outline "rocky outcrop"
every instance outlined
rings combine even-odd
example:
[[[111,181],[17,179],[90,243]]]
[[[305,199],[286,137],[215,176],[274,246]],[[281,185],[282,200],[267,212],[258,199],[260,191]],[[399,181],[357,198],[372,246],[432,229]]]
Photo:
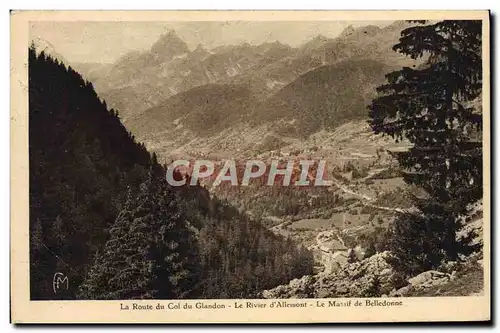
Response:
[[[409,284],[401,288],[392,290],[388,296],[392,297],[433,296],[456,296],[479,295],[484,294],[484,269],[483,265],[482,254],[478,252],[472,254],[460,261],[453,261],[444,263],[438,270],[430,270],[419,274],[407,280]]]
[[[273,289],[262,292],[261,296],[268,299],[277,298],[324,298],[347,297],[395,297],[452,296],[480,295],[484,293],[483,277],[484,265],[481,252],[476,252],[458,261],[444,263],[436,270],[425,271],[407,280],[403,279],[400,274],[394,271],[389,263],[391,255],[388,251],[376,254],[371,257],[355,263],[340,265],[336,272],[325,272],[312,276],[305,276],[300,279],[294,279],[287,285],[281,285]]]
[[[287,285],[282,285],[270,290],[267,290],[262,293],[262,297],[267,298],[299,298],[310,297],[314,298],[337,297],[361,297],[367,295],[368,291],[374,292],[380,296],[389,294],[394,285],[395,273],[388,262],[390,258],[390,253],[386,251],[376,254],[371,257],[355,263],[345,263],[334,274],[322,273],[312,276],[306,276],[300,279],[293,280]]]
[[[403,287],[397,290],[393,289],[389,294],[390,297],[396,297],[407,296],[409,292],[421,291],[449,283],[451,281],[455,278],[456,270],[451,274],[449,274],[433,270],[429,270],[409,279],[409,285]]]
[[[338,251],[334,253],[330,252],[321,251],[321,261],[324,267],[324,274],[333,273],[339,271],[342,267],[344,265],[348,262],[349,254],[348,256],[348,251]]]

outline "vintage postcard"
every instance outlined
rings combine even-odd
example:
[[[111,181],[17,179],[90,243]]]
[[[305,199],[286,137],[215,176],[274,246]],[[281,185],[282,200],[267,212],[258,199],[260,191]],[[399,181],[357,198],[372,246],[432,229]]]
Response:
[[[290,323],[490,321],[490,124],[489,11],[11,11],[11,319],[13,323]]]

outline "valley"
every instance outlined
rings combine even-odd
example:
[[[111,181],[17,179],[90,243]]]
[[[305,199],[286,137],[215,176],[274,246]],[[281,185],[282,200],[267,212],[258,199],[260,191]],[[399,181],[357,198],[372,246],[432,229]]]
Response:
[[[277,161],[282,164],[300,160],[325,161],[324,179],[331,181],[331,186],[268,186],[259,178],[245,186],[234,186],[228,181],[215,185],[212,179],[196,179],[192,184],[203,188],[209,195],[189,198],[204,204],[212,199],[231,212],[232,223],[238,222],[241,229],[220,226],[210,219],[214,234],[206,240],[205,247],[216,253],[215,244],[227,244],[219,235],[243,235],[252,223],[264,226],[265,232],[257,228],[259,235],[270,234],[266,248],[274,237],[284,242],[283,248],[299,247],[298,256],[303,255],[302,246],[313,254],[314,273],[262,292],[261,297],[274,298],[356,296],[372,297],[368,287],[376,275],[385,295],[394,295],[407,285],[390,264],[391,254],[387,252],[388,229],[396,217],[416,212],[415,199],[424,199],[428,194],[419,187],[406,183],[394,153],[409,151],[413,146],[409,141],[376,134],[370,126],[367,106],[379,93],[376,88],[386,82],[387,74],[402,67],[418,68],[425,60],[405,57],[391,49],[405,29],[418,23],[397,21],[383,27],[371,25],[360,27],[347,26],[338,36],[331,38],[319,35],[296,47],[277,42],[231,44],[207,50],[202,44],[192,49],[172,30],[164,34],[147,50],[130,52],[112,64],[72,64],[91,84],[111,114],[121,121],[133,142],[137,141],[154,156],[155,161],[166,167],[177,160],[209,160],[219,168],[227,160],[243,161],[258,160],[268,166]],[[428,273],[426,279],[434,282],[425,287],[402,291],[424,295],[442,282],[455,281],[454,268],[448,273]],[[464,275],[478,276],[477,258],[472,255]],[[241,269],[226,256],[222,271]],[[45,52],[58,55],[49,42],[37,40]],[[271,272],[259,266],[240,268],[250,277],[256,270]],[[482,202],[480,211],[467,226],[482,220]],[[309,171],[308,181],[318,177],[315,172]],[[245,286],[235,278],[234,285],[244,290]],[[477,232],[477,228],[464,232],[469,236]],[[260,241],[252,240],[252,245],[259,249]],[[192,177],[188,168],[181,177]],[[274,268],[275,264],[266,259],[264,264]],[[279,269],[287,272],[286,264],[280,263]],[[218,271],[211,283],[217,285]],[[207,251],[207,258],[213,259],[212,252]],[[190,212],[196,222],[196,212]],[[251,257],[257,257],[253,248]],[[269,249],[268,257],[275,254]]]
[[[381,248],[383,232],[397,213],[408,208],[410,192],[397,171],[397,164],[390,155],[390,151],[408,149],[408,142],[395,143],[392,139],[374,135],[367,123],[366,106],[375,95],[375,87],[383,82],[386,73],[407,60],[395,58],[389,47],[405,23],[395,23],[383,29],[376,27],[347,28],[337,39],[318,37],[295,50],[278,42],[256,46],[246,44],[210,50],[199,47],[190,53],[173,31],[162,37],[151,49],[150,53],[138,54],[122,60],[112,68],[109,76],[96,80],[96,87],[106,99],[106,85],[126,91],[133,86],[134,93],[152,101],[135,108],[143,111],[131,113],[125,108],[120,109],[125,124],[148,149],[157,153],[161,162],[167,164],[178,159],[207,159],[212,161],[257,159],[269,164],[273,160],[286,161],[292,159],[326,160],[326,176],[334,185],[324,189],[311,187],[300,189],[254,185],[240,187],[204,185],[213,196],[226,200],[250,217],[260,220],[275,233],[290,238],[314,251],[319,271],[325,268],[320,249],[325,246],[316,238],[323,232],[332,232],[349,249],[357,247],[360,251],[374,242]],[[126,79],[136,62],[151,67],[160,66],[160,73],[142,69],[138,78]],[[169,47],[169,51],[158,64],[158,49]],[[119,98],[113,97],[106,101],[122,103]],[[119,73],[121,67],[126,68],[126,73]],[[153,91],[161,95],[152,96]]]
[[[260,149],[256,152],[254,147],[263,147],[266,139],[259,142],[259,137],[279,136],[272,129],[266,126],[247,128],[245,133],[252,133],[247,138],[247,145],[234,145],[233,137],[241,138],[241,131],[235,131],[226,136],[220,134],[210,137],[189,141],[166,157],[167,161],[182,158],[201,158],[221,161],[225,158],[258,159],[267,163],[273,160],[305,159],[326,161],[326,178],[334,183],[329,187],[308,187],[304,188],[272,186],[253,184],[235,187],[224,183],[212,187],[209,182],[204,185],[213,195],[227,200],[253,218],[259,219],[274,232],[285,237],[289,237],[313,250],[317,262],[318,270],[324,269],[325,263],[321,255],[323,243],[330,240],[319,241],[317,236],[328,231],[344,245],[343,252],[356,247],[360,253],[373,242],[375,247],[382,247],[382,233],[397,213],[402,213],[411,207],[410,193],[418,192],[406,185],[397,171],[397,162],[390,156],[389,151],[403,150],[409,147],[408,143],[395,144],[392,140],[374,135],[365,120],[350,121],[334,129],[319,131],[303,141],[292,137],[280,136],[283,143],[278,148],[267,150]],[[214,143],[226,148],[223,152],[213,148]]]

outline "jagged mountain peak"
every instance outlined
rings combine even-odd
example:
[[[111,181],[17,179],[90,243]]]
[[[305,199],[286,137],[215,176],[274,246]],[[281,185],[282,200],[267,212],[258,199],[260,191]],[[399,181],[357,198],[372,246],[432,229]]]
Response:
[[[160,36],[159,40],[164,39],[175,39],[182,40],[179,36],[175,30],[176,29],[168,29],[167,31]]]
[[[340,37],[347,37],[353,34],[355,30],[356,29],[352,26],[354,25],[348,25],[341,33],[339,36]]]
[[[366,35],[372,35],[378,33],[381,29],[379,26],[375,25],[366,25],[368,26],[364,26],[357,29],[358,30],[362,33]]]
[[[34,38],[32,40],[35,46],[40,52],[43,51],[49,52],[51,51],[55,51],[55,49],[53,45],[48,41],[39,36]]]
[[[312,39],[315,41],[319,41],[324,42],[328,41],[328,38],[323,35],[319,34]]]
[[[405,20],[399,20],[395,21],[386,27],[387,30],[398,29],[402,29],[409,26],[413,25],[415,25],[410,22]]]
[[[155,42],[151,48],[151,53],[156,54],[164,54],[173,55],[185,53],[189,51],[188,45],[180,38],[174,30],[168,30],[166,34],[164,34]]]
[[[284,44],[276,40],[277,41],[271,42],[266,42],[259,45],[254,48],[258,51],[256,52],[261,52],[265,53],[270,52],[282,50],[287,50],[287,51],[292,49],[288,44]]]
[[[284,44],[283,44],[277,40],[273,42],[265,42],[260,44],[259,47],[270,47],[279,46],[286,45]]]
[[[43,52],[48,55],[66,64],[68,64],[68,62],[62,55],[57,52],[55,47],[48,41],[39,36],[38,36],[34,38],[33,37],[32,41],[35,47],[37,53]]]
[[[301,49],[305,51],[311,50],[322,46],[331,40],[323,35],[319,34],[317,35],[302,45]]]
[[[355,37],[368,36],[372,36],[378,33],[381,29],[381,28],[375,25],[370,25],[358,27],[356,28],[352,26],[354,25],[348,25],[342,32],[339,36],[339,38],[347,38],[355,36]]]
[[[199,60],[200,61],[204,59],[210,55],[211,54],[202,44],[198,44],[195,49],[190,52],[189,55],[190,58]]]

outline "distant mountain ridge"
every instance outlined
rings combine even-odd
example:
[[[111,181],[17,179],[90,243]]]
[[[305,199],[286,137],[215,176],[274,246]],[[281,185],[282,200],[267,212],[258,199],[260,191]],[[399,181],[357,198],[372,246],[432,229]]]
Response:
[[[201,44],[191,51],[187,45],[174,31],[169,31],[158,39],[149,50],[142,52],[130,52],[113,64],[97,66],[89,65],[75,65],[93,84],[100,97],[106,100],[109,106],[118,110],[120,117],[127,127],[141,140],[145,140],[156,146],[159,141],[167,141],[188,135],[205,137],[246,123],[259,126],[267,122],[276,132],[293,137],[299,137],[353,120],[365,118],[366,114],[365,105],[374,95],[374,88],[383,81],[384,75],[393,68],[413,63],[392,50],[400,35],[401,30],[411,25],[407,22],[399,21],[383,28],[376,26],[355,27],[347,26],[336,39],[318,35],[296,49],[278,42],[256,45],[246,44],[221,46],[208,51]]]
[[[130,119],[128,125],[139,136],[143,133],[164,133],[168,136],[176,133],[176,130],[189,130],[201,137],[231,126],[249,116],[244,110],[250,110],[251,106],[256,102],[250,90],[241,85],[217,84],[207,84],[175,95],[144,113]]]
[[[348,60],[332,65],[326,65],[315,69],[302,75],[279,91],[263,103],[256,112],[254,118],[263,120],[267,119],[271,120],[282,119],[295,120],[294,124],[283,130],[289,133],[295,133],[299,136],[311,134],[320,129],[329,129],[355,119],[366,117],[365,105],[374,97],[375,87],[383,82],[384,76],[388,68],[385,64],[374,60]]]
[[[329,38],[319,35],[300,47],[295,49],[277,42],[254,46],[247,44],[220,47],[211,51],[203,52],[204,60],[194,64],[200,68],[209,67],[212,71],[205,71],[196,82],[188,81],[194,71],[188,70],[190,53],[184,58],[181,67],[187,74],[178,81],[176,94],[137,114],[126,116],[125,124],[138,138],[163,155],[168,154],[168,147],[182,146],[191,140],[221,140],[214,137],[221,133],[232,136],[231,131],[239,131],[246,126],[254,127],[264,137],[278,135],[292,139],[302,138],[321,130],[329,130],[350,121],[364,119],[367,115],[366,106],[376,93],[375,88],[384,81],[385,74],[402,64],[411,65],[412,62],[393,51],[392,47],[398,39],[401,30],[410,24],[403,22],[397,22],[384,28],[373,26],[356,28],[349,26],[336,38]],[[134,94],[138,94],[136,89],[127,88],[127,98],[133,99]],[[190,84],[200,84],[197,88],[185,90]],[[226,76],[217,72],[217,68],[226,70]],[[170,62],[167,66],[175,74],[174,66]],[[201,86],[205,79],[211,82]]]
[[[371,59],[393,66],[408,64],[408,60],[390,49],[399,37],[400,31],[411,24],[399,21],[385,27],[369,26],[355,28],[349,25],[336,39],[319,35],[297,48],[278,42],[253,45],[246,43],[222,46],[209,50],[200,45],[191,51],[185,42],[172,30],[160,37],[149,50],[142,52],[134,51],[127,54],[113,64],[92,73],[92,81],[98,92],[110,106],[118,109],[122,118],[127,121],[129,117],[142,113],[174,95],[207,84],[237,84],[244,85],[262,100],[270,96],[303,74],[316,68],[347,60],[360,59]]]
[[[64,56],[57,52],[56,48],[48,41],[40,37],[37,37],[32,40],[32,42],[38,53],[44,52],[46,55],[50,55],[52,58],[56,59],[60,62],[67,64],[69,63]]]
[[[131,52],[112,65],[105,76],[99,78],[95,78],[94,83],[101,96],[107,100],[113,106],[119,108],[121,115],[125,118],[131,115],[137,114],[176,94],[201,85],[217,83],[246,83],[252,90],[259,86],[266,86],[266,80],[260,80],[254,83],[252,75],[247,79],[241,76],[252,69],[262,69],[268,64],[278,60],[294,52],[290,46],[279,43],[266,43],[256,46],[245,43],[240,45],[219,47],[213,51],[208,51],[200,45],[190,52],[186,44],[172,30],[152,46],[150,50],[145,52]]]
[[[169,149],[180,148],[191,141],[200,142],[200,148],[208,146],[202,142],[208,141],[221,144],[220,150],[227,151],[223,147],[227,141],[224,136],[243,136],[241,128],[252,128],[261,133],[260,138],[273,134],[290,138],[290,140],[301,139],[322,129],[332,129],[350,121],[366,118],[366,104],[375,94],[374,87],[383,82],[387,66],[379,62],[371,60],[358,60],[346,61],[333,65],[326,65],[302,75],[270,97],[263,100],[258,100],[246,86],[233,84],[209,84],[186,91],[173,96],[162,103],[138,115],[128,119],[127,126],[139,139],[144,141],[152,149],[162,156],[169,155]],[[243,140],[240,144],[242,150],[246,144]]]

